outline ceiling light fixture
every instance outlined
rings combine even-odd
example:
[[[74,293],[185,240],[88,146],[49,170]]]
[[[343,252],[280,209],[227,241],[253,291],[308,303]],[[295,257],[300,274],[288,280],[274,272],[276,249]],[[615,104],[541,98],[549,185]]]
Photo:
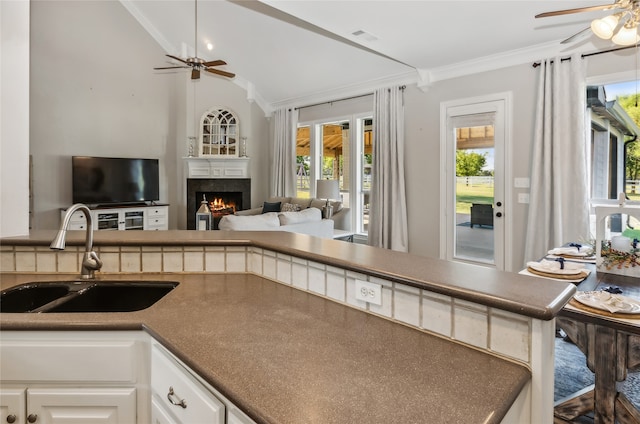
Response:
[[[595,35],[603,39],[611,39],[616,45],[627,46],[635,44],[640,40],[640,36],[638,33],[638,25],[640,22],[640,8],[638,0],[632,0],[630,1],[621,1],[616,3],[618,7],[624,8],[626,10],[602,18],[593,20],[591,24],[591,29]]]

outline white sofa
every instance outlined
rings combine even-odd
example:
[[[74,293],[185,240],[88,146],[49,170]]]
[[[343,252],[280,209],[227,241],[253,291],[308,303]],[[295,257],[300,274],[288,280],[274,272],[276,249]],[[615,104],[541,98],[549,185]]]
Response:
[[[333,238],[334,221],[330,219],[322,219],[322,212],[314,206],[297,212],[292,211],[278,212],[269,212],[252,215],[227,215],[222,217],[218,225],[219,230],[228,231],[285,231],[306,234],[324,238]]]
[[[286,197],[271,197],[264,203],[271,204],[280,203],[280,209],[275,211],[285,212],[288,206],[296,206],[298,210],[304,210],[308,208],[316,208],[320,210],[326,204],[326,200],[314,198]],[[338,201],[331,201],[330,203],[333,207],[333,214],[330,219],[334,221],[334,229],[350,230],[350,208],[344,207],[342,202]],[[236,215],[257,215],[263,213],[264,204],[258,207],[236,212]]]

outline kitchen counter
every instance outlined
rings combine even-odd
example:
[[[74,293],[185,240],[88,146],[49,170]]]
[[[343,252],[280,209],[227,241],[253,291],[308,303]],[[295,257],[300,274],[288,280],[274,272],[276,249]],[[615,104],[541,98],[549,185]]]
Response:
[[[149,246],[253,246],[278,252],[377,277],[460,299],[543,320],[552,320],[577,291],[573,284],[499,271],[493,268],[429,258],[358,244],[318,238],[306,235],[285,232],[235,231],[195,231],[172,230],[168,231],[94,231],[94,246]],[[33,231],[29,236],[4,238],[0,243],[17,246],[39,246],[48,247],[57,231]],[[85,231],[67,231],[67,246],[85,246]]]
[[[258,423],[465,423],[499,423],[532,375],[526,367],[498,357],[328,300],[251,274],[163,274],[101,275],[100,279],[159,280],[179,281],[180,285],[158,302],[146,310],[128,313],[94,313],[0,314],[0,330],[146,330],[173,353]],[[0,273],[0,288],[4,289],[28,281],[71,280],[75,275],[28,273]],[[301,241],[295,240],[287,249],[300,248]]]

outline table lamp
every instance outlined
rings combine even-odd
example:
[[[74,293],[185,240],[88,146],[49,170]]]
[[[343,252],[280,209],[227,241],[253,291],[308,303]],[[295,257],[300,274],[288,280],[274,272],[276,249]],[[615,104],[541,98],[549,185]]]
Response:
[[[329,203],[330,199],[338,200],[340,197],[339,183],[338,180],[328,180],[317,180],[316,197],[320,199],[326,199],[326,204],[323,208],[323,218],[328,219],[332,217],[333,213],[333,206]]]

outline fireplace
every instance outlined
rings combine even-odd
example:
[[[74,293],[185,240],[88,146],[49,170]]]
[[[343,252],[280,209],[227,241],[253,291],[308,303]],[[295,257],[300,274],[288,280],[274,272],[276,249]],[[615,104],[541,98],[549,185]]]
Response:
[[[191,179],[187,179],[187,229],[192,230],[196,230],[195,215],[205,195],[213,215],[214,229],[217,229],[217,225],[222,216],[237,211],[251,208],[251,179],[247,178],[240,178],[236,179],[230,178],[206,179],[197,178]]]

